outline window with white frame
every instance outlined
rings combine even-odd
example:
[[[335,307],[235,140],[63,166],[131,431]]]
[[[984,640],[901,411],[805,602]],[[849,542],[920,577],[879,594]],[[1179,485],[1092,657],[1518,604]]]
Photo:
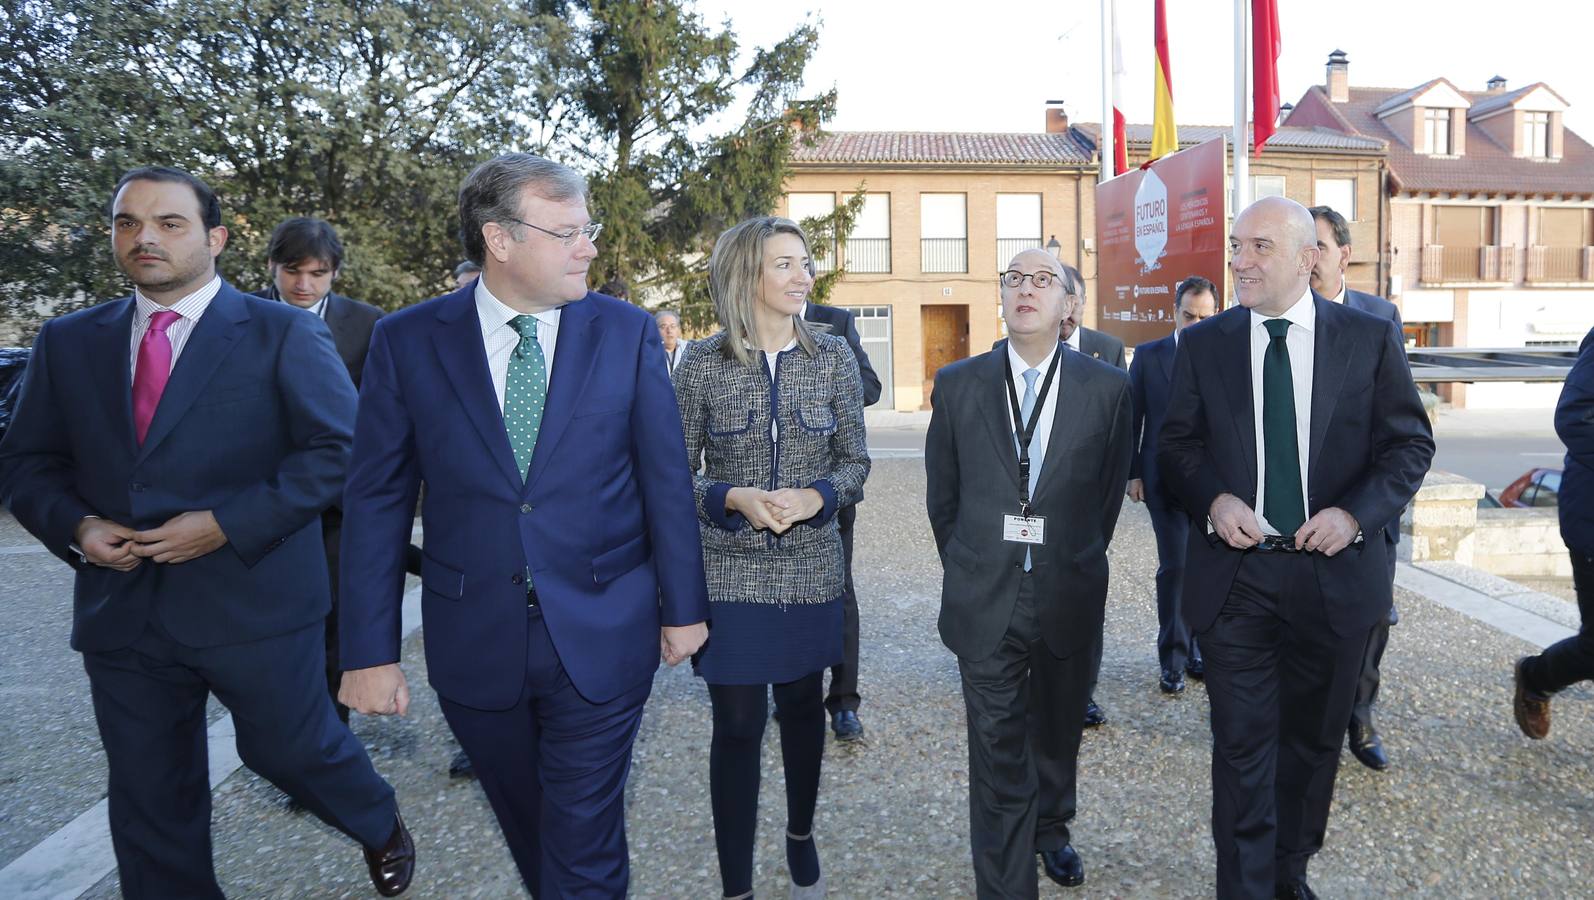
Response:
[[[788,217],[801,225],[805,220],[825,218],[832,215],[836,204],[835,193],[792,193],[788,195]],[[833,271],[835,267],[835,254],[832,247],[824,246],[811,246],[810,251],[813,255],[815,272],[826,272]]]
[[[1357,221],[1356,198],[1356,182],[1354,178],[1316,178],[1314,182],[1314,205],[1330,207],[1350,222]]]
[[[891,254],[890,195],[886,193],[867,193],[845,243],[846,269],[854,273],[891,273]]]
[[[1441,155],[1451,155],[1451,119],[1452,111],[1448,109],[1423,109],[1427,153]]]
[[[1546,112],[1523,112],[1522,117],[1522,129],[1521,144],[1523,155],[1530,158],[1544,159],[1550,156],[1550,114]]]
[[[1285,177],[1280,175],[1255,175],[1250,177],[1251,185],[1251,197],[1253,201],[1266,197],[1280,197],[1285,196]]]

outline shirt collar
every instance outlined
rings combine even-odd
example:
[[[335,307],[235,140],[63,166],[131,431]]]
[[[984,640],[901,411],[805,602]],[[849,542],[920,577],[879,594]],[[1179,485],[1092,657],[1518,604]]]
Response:
[[[1082,352],[1081,347],[1081,338],[1083,327],[1077,325],[1065,343],[1073,350]]]
[[[1013,377],[1022,385],[1022,379],[1021,373],[1032,367],[1018,353],[1009,338],[1006,349],[1009,363]],[[1038,369],[1044,375],[1049,370],[1053,358],[1059,349],[1054,345],[1051,351],[1040,363],[1033,367]]]
[[[1328,298],[1331,302],[1342,303],[1345,301],[1348,291],[1345,280],[1342,275],[1339,291],[1333,296]]]
[[[484,278],[478,277],[475,282],[474,297],[483,333],[489,334],[503,327],[508,327],[511,320],[523,314],[502,302],[487,288]],[[559,322],[562,306],[532,314],[541,324],[557,327]]]
[[[1280,316],[1275,318],[1283,318],[1311,333],[1315,330],[1315,306],[1310,288],[1307,288],[1301,297],[1287,310]],[[1251,328],[1256,329],[1265,327],[1265,323],[1275,317],[1269,317],[1251,309]]]
[[[140,289],[135,288],[136,317],[141,322],[147,322],[154,313],[164,310],[175,312],[181,317],[193,320],[199,318],[219,291],[221,284],[221,277],[217,274],[203,286],[169,305],[160,304],[144,295]]]
[[[308,311],[324,319],[325,319],[330,299],[330,293],[323,296],[319,301],[308,308]]]

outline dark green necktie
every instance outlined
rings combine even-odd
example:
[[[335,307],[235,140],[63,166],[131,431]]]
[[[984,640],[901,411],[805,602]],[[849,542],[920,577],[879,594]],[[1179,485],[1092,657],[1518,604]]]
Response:
[[[520,341],[511,356],[507,374],[503,416],[507,433],[523,480],[528,476],[546,400],[548,380],[543,352],[537,339],[537,324],[534,316],[520,315],[510,320],[510,324],[520,334]]]
[[[1279,317],[1264,323],[1270,335],[1270,342],[1264,354],[1262,378],[1263,388],[1263,429],[1265,469],[1264,516],[1283,536],[1293,536],[1305,521],[1297,436],[1292,371],[1286,336],[1291,322]]]

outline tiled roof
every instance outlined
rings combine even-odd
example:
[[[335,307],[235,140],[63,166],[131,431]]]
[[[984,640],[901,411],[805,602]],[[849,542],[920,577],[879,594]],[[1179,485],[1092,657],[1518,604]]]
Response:
[[[883,164],[890,163],[1036,166],[1085,166],[1094,164],[1095,144],[1076,128],[1062,133],[992,133],[844,131],[821,132],[811,145],[799,140],[793,149],[791,161],[796,164]]]
[[[1283,126],[1266,143],[1265,150],[1336,151],[1380,153],[1385,149],[1386,141],[1318,127]],[[1178,129],[1180,147],[1187,147],[1196,145],[1217,136],[1230,136],[1232,127],[1224,125],[1189,125],[1179,124]],[[1153,125],[1131,123],[1126,125],[1126,138],[1131,145],[1150,145]],[[1088,124],[1079,127],[1094,140],[1100,126]]]
[[[1321,84],[1310,88],[1296,111],[1305,111],[1309,96],[1318,102],[1309,105],[1326,107],[1355,135],[1386,140],[1392,189],[1403,192],[1522,194],[1531,195],[1562,194],[1584,196],[1594,195],[1594,148],[1569,129],[1564,129],[1563,157],[1555,162],[1514,157],[1509,147],[1502,146],[1481,127],[1469,121],[1461,157],[1436,157],[1411,151],[1408,135],[1397,136],[1375,113],[1397,90],[1385,88],[1350,88],[1347,102],[1331,104]],[[1475,104],[1492,100],[1501,95],[1462,91],[1462,95]]]
[[[1426,91],[1435,85],[1441,83],[1449,84],[1448,80],[1441,77],[1436,78],[1410,89],[1399,92],[1391,96],[1386,95],[1374,110],[1375,115],[1395,109]],[[1454,89],[1454,85],[1449,85]],[[1455,89],[1460,93],[1459,89]]]
[[[1541,88],[1564,103],[1564,99],[1542,82],[1538,82],[1509,92],[1492,95],[1486,95],[1484,99],[1475,101],[1469,111],[1469,116],[1475,119],[1480,118],[1495,110],[1510,106],[1523,97]]]

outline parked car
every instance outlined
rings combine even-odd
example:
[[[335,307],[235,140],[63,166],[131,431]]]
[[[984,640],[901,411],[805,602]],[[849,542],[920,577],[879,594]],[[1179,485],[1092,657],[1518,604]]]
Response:
[[[1558,506],[1558,496],[1562,473],[1560,468],[1535,468],[1526,473],[1507,486],[1499,495],[1501,506],[1513,508],[1552,508]]]
[[[1477,507],[1480,509],[1495,509],[1502,508],[1503,505],[1500,500],[1498,493],[1491,489],[1486,489],[1484,495],[1477,500]]]
[[[0,438],[8,427],[21,391],[23,377],[31,352],[30,348],[0,348]]]

